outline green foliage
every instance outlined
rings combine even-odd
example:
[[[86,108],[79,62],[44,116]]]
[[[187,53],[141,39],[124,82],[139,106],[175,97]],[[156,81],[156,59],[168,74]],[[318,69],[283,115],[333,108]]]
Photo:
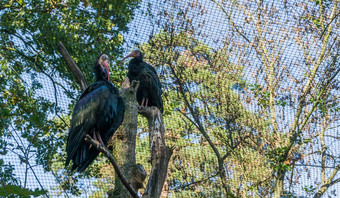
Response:
[[[34,190],[35,191],[25,188],[24,188],[20,185],[20,181],[16,176],[14,167],[10,164],[5,164],[3,160],[1,158],[0,160],[0,197],[7,197],[11,198],[12,197],[33,197],[31,196],[37,197],[41,195],[44,195],[46,193],[43,191],[38,189],[38,188]]]
[[[66,67],[62,58],[56,57],[56,47],[61,40],[75,60],[75,61],[88,79],[92,79],[92,70],[93,60],[101,53],[106,52],[115,60],[117,55],[122,51],[121,45],[124,39],[121,33],[127,31],[126,25],[133,18],[133,11],[139,1],[137,0],[128,0],[122,1],[112,0],[103,2],[93,1],[71,1],[66,3],[57,0],[47,1],[38,0],[28,1],[15,1],[5,0],[0,3],[0,7],[3,7],[0,23],[1,31],[0,35],[2,48],[1,53],[6,59],[20,65],[18,69],[30,73],[34,71],[42,72],[55,71],[64,79],[69,79],[74,81],[74,77]],[[78,86],[73,82],[72,87],[78,90]]]
[[[37,189],[34,190],[34,191],[24,188],[20,187],[22,186],[10,185],[6,185],[5,188],[3,187],[0,188],[0,196],[15,197],[37,197],[45,194],[45,192],[41,190]]]
[[[229,62],[229,55],[223,50],[215,50],[201,42],[193,36],[184,31],[173,34],[161,31],[140,47],[144,51],[147,62],[157,66],[162,73],[161,78],[165,85],[164,93],[165,111],[163,115],[167,130],[167,143],[175,149],[169,167],[169,180],[173,189],[171,194],[176,197],[218,197],[225,196],[221,179],[218,172],[219,169],[217,159],[213,150],[202,134],[197,126],[197,121],[192,118],[192,110],[203,120],[202,124],[216,147],[223,155],[231,151],[236,153],[225,160],[229,162],[228,171],[233,172],[234,177],[244,177],[249,182],[258,182],[262,175],[268,174],[268,164],[253,150],[241,147],[240,149],[235,150],[229,146],[238,142],[233,138],[243,138],[249,134],[242,127],[260,127],[261,121],[245,109],[239,102],[239,97],[232,90],[232,86],[237,83],[245,84],[241,77],[243,67],[237,67]],[[256,171],[244,171],[243,166],[249,168],[258,166]],[[235,180],[230,180],[230,184],[236,188],[240,184]],[[263,171],[258,165],[262,159]],[[251,173],[253,175],[245,175]],[[232,197],[232,193],[228,196]]]
[[[229,62],[227,53],[222,50],[213,51],[210,47],[184,31],[174,34],[164,31],[160,31],[147,42],[139,47],[145,54],[145,61],[156,67],[159,72],[163,87],[164,112],[163,116],[166,129],[166,143],[175,150],[169,165],[169,180],[171,191],[171,195],[177,197],[220,197],[225,195],[218,172],[219,168],[217,159],[212,149],[197,127],[192,119],[190,108],[194,108],[197,113],[203,121],[203,124],[212,140],[218,149],[223,155],[231,151],[230,145],[230,136],[236,137],[238,133],[248,134],[238,126],[245,125],[252,127],[255,117],[240,104],[238,97],[232,90],[232,86],[237,83],[244,84],[244,80],[241,79],[242,67],[236,67]],[[141,163],[149,174],[151,166],[147,161],[149,154],[149,146],[147,134],[148,128],[146,120],[140,117],[138,123],[138,132],[136,148],[136,161]],[[237,155],[225,160],[231,162],[236,166],[227,166],[234,171],[242,170],[239,155],[240,150]],[[258,155],[253,151],[254,164],[258,161]],[[257,180],[259,172],[253,172],[252,179]],[[248,161],[249,154],[243,153],[243,160]],[[112,174],[103,174],[103,179],[112,180],[104,176]],[[187,105],[186,100],[190,103],[191,107]],[[234,127],[227,128],[227,124]],[[248,166],[256,167],[252,163]],[[233,185],[237,186],[236,181]]]
[[[256,98],[257,98],[259,103],[264,109],[269,107],[269,91],[262,89],[264,88],[260,86],[262,85],[256,84],[252,84],[254,85],[250,85],[250,90],[253,91],[254,94]]]
[[[291,170],[291,166],[290,166],[289,162],[285,162],[286,159],[287,161],[286,153],[288,152],[288,148],[286,147],[281,147],[277,148],[271,149],[267,151],[267,156],[270,161],[270,163],[273,169],[277,171],[280,170],[289,171]]]
[[[316,188],[312,185],[308,186],[304,186],[303,189],[307,194],[311,194],[315,192],[317,188]]]
[[[64,163],[64,149],[66,142],[66,135],[71,112],[60,108],[60,98],[62,89],[68,98],[63,98],[65,103],[69,104],[69,110],[73,108],[74,103],[80,92],[79,87],[70,71],[57,51],[57,45],[62,42],[86,77],[89,82],[93,82],[93,65],[95,60],[100,53],[106,53],[111,57],[112,63],[119,58],[124,40],[122,33],[128,31],[127,24],[132,20],[134,11],[138,6],[139,0],[127,0],[121,1],[115,0],[99,1],[93,0],[67,1],[53,0],[49,1],[37,0],[22,0],[18,1],[4,0],[0,2],[0,108],[0,154],[5,154],[10,150],[16,151],[23,162],[29,159],[35,159],[38,164],[43,166],[45,171],[52,171],[60,181],[61,187],[75,195],[79,195],[79,190],[75,185],[78,180],[68,171],[63,171]],[[116,64],[115,68],[111,65],[111,71],[120,70],[111,74],[111,78],[114,83],[119,85],[126,73],[121,65]],[[89,171],[82,175],[98,176],[98,171]],[[26,144],[14,143],[14,138],[18,138]],[[101,167],[93,167],[97,169]]]
[[[17,179],[15,174],[14,171],[14,167],[10,164],[5,164],[3,160],[1,158],[0,160],[0,181],[1,185],[6,184],[12,185],[16,185],[19,184],[19,180]]]

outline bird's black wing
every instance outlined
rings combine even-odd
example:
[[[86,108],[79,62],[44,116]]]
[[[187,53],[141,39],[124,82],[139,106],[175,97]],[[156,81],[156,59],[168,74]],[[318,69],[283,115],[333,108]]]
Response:
[[[153,77],[151,77],[155,80],[156,86],[160,88],[161,93],[162,95],[162,85],[160,81],[156,71],[154,67],[150,65],[145,62],[144,63],[144,68],[153,73],[154,73]]]
[[[84,141],[86,134],[92,133],[96,130],[100,130],[102,134],[111,130],[115,114],[114,112],[117,110],[118,101],[118,97],[115,96],[110,88],[107,84],[109,82],[100,81],[91,85],[82,95],[76,105],[73,113],[71,123],[66,150],[68,154],[66,161],[66,167],[72,158],[74,163],[72,169],[78,168],[80,172],[86,169],[86,168],[94,159],[99,153],[93,148],[89,149],[89,144]]]
[[[149,64],[148,64],[145,62],[143,62],[144,66],[148,68],[147,69],[151,71],[155,74],[157,75],[157,73],[154,67]]]
[[[125,108],[125,103],[123,99],[119,94],[119,93],[118,89],[111,84],[110,92],[111,90],[111,96],[107,103],[105,111],[106,111],[105,115],[107,116],[105,118],[104,116],[97,122],[101,124],[101,131],[105,131],[105,133],[101,132],[102,137],[105,144],[110,140],[114,133],[118,128],[121,124],[124,118]],[[104,125],[108,124],[106,120],[109,120],[109,128]]]
[[[109,141],[115,132],[121,124],[124,118],[125,107],[125,103],[123,99],[119,95],[118,89],[115,88],[115,93],[111,95],[109,101],[108,99],[106,104],[105,111],[107,112],[104,112],[102,117],[98,121],[98,127],[103,141],[106,146]],[[88,149],[88,156],[85,162],[84,163],[79,165],[78,170],[79,172],[83,172],[92,162],[97,156],[100,152],[98,150],[92,147],[91,149]],[[106,125],[110,125],[109,127]]]
[[[163,113],[163,103],[161,95],[162,95],[162,86],[160,81],[153,67],[151,66],[149,67],[145,67],[144,71],[143,72],[146,77],[146,79],[145,79],[147,82],[145,86],[146,86],[148,90],[150,90],[149,94],[154,102],[156,107],[158,107],[161,112]],[[153,68],[153,69],[150,69],[150,67]]]

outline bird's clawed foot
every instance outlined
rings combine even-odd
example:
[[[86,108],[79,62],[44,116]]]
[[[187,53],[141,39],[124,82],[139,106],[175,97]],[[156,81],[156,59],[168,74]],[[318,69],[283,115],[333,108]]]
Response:
[[[140,106],[142,105],[138,106],[138,109],[141,110],[145,109],[145,106]]]
[[[148,99],[143,98],[141,104],[138,108],[140,110],[142,110],[146,108],[148,104]],[[144,103],[145,101],[145,105],[144,107]]]
[[[103,145],[105,145],[103,142],[103,141],[99,133],[100,132],[94,132],[93,135],[93,139]],[[92,148],[92,144],[88,147],[91,148]]]

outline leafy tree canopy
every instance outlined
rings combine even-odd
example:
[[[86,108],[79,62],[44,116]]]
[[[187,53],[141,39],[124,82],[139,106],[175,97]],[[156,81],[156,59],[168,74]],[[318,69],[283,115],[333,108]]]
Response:
[[[114,61],[122,51],[122,44],[124,40],[123,33],[128,31],[127,24],[132,20],[134,11],[138,6],[139,0],[80,0],[70,1],[52,0],[48,1],[40,0],[2,0],[0,4],[0,113],[0,153],[5,154],[10,150],[17,153],[22,162],[29,164],[35,158],[38,164],[42,164],[45,170],[52,170],[52,166],[63,167],[62,156],[56,156],[57,151],[64,148],[69,117],[67,112],[61,112],[60,105],[60,91],[64,90],[66,96],[74,100],[79,92],[79,87],[64,61],[57,51],[57,46],[61,41],[73,57],[75,61],[90,82],[93,81],[92,68],[95,58],[101,53],[107,53]],[[123,69],[121,68],[111,74],[111,78],[115,83],[120,82],[124,75]],[[1,160],[1,167],[12,167]],[[15,177],[8,178],[3,182],[15,181]]]

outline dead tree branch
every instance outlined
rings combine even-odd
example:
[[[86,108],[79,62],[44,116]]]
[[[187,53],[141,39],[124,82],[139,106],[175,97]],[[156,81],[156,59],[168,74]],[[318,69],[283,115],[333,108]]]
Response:
[[[113,166],[118,176],[124,185],[128,190],[130,192],[131,196],[137,198],[139,197],[136,191],[131,185],[131,184],[123,174],[118,166],[117,162],[116,161],[109,151],[106,146],[101,144],[97,141],[93,140],[89,135],[86,135],[85,140],[88,143],[92,145],[99,151],[103,153],[109,160]]]
[[[88,87],[88,83],[84,75],[78,67],[70,55],[67,50],[62,43],[61,41],[57,47],[57,48],[59,52],[63,57],[67,64],[67,65],[70,69],[75,77],[81,88],[82,92]]]
[[[167,175],[168,165],[172,152],[171,148],[165,145],[164,133],[165,131],[162,115],[160,111],[157,107],[147,107],[139,111],[140,114],[147,118],[149,126],[149,143],[151,154],[149,161],[151,162],[152,167],[148,182],[144,193],[143,198],[156,197],[160,197],[165,180]]]

